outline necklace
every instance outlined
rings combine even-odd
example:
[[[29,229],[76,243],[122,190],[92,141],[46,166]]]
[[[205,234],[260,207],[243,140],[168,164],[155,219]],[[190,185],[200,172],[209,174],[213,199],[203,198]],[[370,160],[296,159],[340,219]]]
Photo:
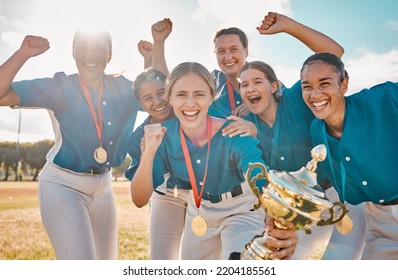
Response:
[[[103,126],[101,106],[100,102],[104,93],[104,91],[103,84],[101,83],[99,92],[98,97],[97,109],[98,111],[98,117],[95,110],[89,93],[88,86],[80,79],[79,78],[81,86],[85,99],[89,107],[94,123],[96,128],[97,134],[99,141],[99,147],[94,150],[94,152],[93,156],[96,161],[101,164],[105,163],[107,159],[107,154],[106,150],[102,147],[102,132]]]
[[[199,237],[204,236],[207,230],[207,223],[205,219],[199,213],[199,209],[204,190],[208,167],[209,158],[211,142],[212,122],[211,118],[207,115],[207,145],[208,143],[207,152],[206,165],[203,180],[202,187],[199,194],[194,173],[192,164],[187,145],[183,132],[180,125],[180,139],[185,161],[188,171],[190,181],[193,192],[194,197],[196,206],[198,210],[198,214],[192,221],[191,227],[194,234]]]

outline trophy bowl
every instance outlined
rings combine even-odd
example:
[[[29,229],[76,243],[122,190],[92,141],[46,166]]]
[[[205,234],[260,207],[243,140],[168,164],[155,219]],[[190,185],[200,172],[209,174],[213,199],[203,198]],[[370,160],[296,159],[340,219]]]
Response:
[[[348,212],[344,204],[340,202],[332,202],[327,199],[324,193],[317,183],[316,175],[317,162],[322,161],[326,158],[326,147],[323,145],[319,145],[311,150],[312,160],[308,162],[306,166],[297,171],[292,172],[269,170],[261,163],[250,163],[246,176],[250,187],[258,199],[259,203],[253,206],[256,208],[263,207],[267,215],[274,218],[275,227],[279,229],[287,229],[287,223],[292,224],[296,230],[305,230],[309,235],[311,232],[310,228],[314,226],[325,226],[334,224],[340,222]],[[255,260],[256,259],[265,259],[270,260],[269,254],[280,249],[267,247],[264,243],[266,238],[272,238],[264,231],[262,235],[257,235],[246,245],[241,254],[241,259]],[[259,189],[255,182],[261,179],[267,182],[262,188],[262,193],[260,194]],[[257,175],[251,176],[254,171]]]

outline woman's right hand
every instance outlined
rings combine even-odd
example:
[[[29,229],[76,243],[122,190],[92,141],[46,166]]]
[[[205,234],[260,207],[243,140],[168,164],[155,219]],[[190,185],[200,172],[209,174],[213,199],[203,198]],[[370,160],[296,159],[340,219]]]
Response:
[[[156,42],[165,41],[167,37],[168,37],[172,30],[173,25],[172,21],[168,18],[164,18],[163,20],[159,21],[152,25],[151,30],[154,42]]]
[[[143,150],[143,152],[150,152],[154,154],[157,150],[160,145],[167,130],[166,128],[161,126],[161,124],[157,123],[153,124],[149,124],[144,127],[144,136],[145,142],[140,145]]]
[[[21,46],[19,50],[19,52],[23,53],[27,58],[33,57],[41,54],[48,50],[50,47],[49,43],[47,39],[42,37],[30,35],[27,35],[24,39]]]
[[[286,32],[287,28],[293,21],[292,19],[284,15],[273,12],[270,12],[266,15],[265,15],[260,26],[257,27],[257,31],[258,30],[260,34],[267,35],[275,34],[283,32]]]

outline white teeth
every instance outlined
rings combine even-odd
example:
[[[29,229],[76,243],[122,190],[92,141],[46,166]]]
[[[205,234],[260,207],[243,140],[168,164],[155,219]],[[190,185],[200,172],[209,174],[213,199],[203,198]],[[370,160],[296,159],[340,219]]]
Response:
[[[319,109],[327,105],[328,103],[328,101],[324,100],[322,101],[316,102],[312,102],[313,107],[316,107],[314,108]]]
[[[225,63],[226,66],[229,67],[233,66],[237,63]]]
[[[154,109],[154,111],[159,112],[164,110],[166,106],[162,106],[162,107]]]
[[[260,96],[256,96],[252,95],[254,96],[249,96],[248,98],[249,100],[258,99],[260,98]]]
[[[197,110],[195,111],[182,111],[183,117],[184,115],[185,120],[190,121],[194,121],[198,118],[199,114],[199,111]]]
[[[198,114],[199,111],[183,111],[183,114],[187,116],[191,116],[189,117],[194,116],[197,114]]]
[[[89,63],[84,64],[88,67],[96,67],[97,65],[98,64]]]
[[[253,96],[248,96],[248,100],[251,101],[249,102],[253,104],[257,102],[261,99],[261,97],[256,95],[251,95]]]

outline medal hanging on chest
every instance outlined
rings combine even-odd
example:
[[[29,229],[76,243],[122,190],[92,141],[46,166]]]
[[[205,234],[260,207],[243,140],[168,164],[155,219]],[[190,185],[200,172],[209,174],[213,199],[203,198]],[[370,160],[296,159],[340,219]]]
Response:
[[[102,133],[103,123],[101,107],[101,100],[104,93],[103,84],[101,83],[100,89],[98,95],[97,109],[98,113],[98,117],[92,102],[88,88],[86,84],[81,80],[80,81],[81,87],[86,101],[89,107],[95,126],[97,134],[97,136],[99,140],[99,147],[94,150],[93,156],[96,162],[100,163],[101,164],[105,163],[107,160],[107,154],[106,150],[102,147]]]
[[[202,187],[199,194],[196,182],[196,179],[194,174],[191,160],[186,142],[185,137],[180,126],[180,136],[181,144],[184,155],[185,162],[187,167],[190,181],[195,201],[196,206],[198,210],[198,215],[193,218],[191,226],[193,232],[196,236],[200,237],[205,235],[208,227],[205,218],[199,214],[199,210],[204,190],[207,173],[211,142],[212,124],[212,120],[208,115],[207,120],[207,154],[206,165],[204,174]]]
[[[107,158],[107,153],[105,149],[100,146],[94,150],[94,158],[98,163],[102,164],[106,162]]]
[[[193,220],[191,225],[193,233],[197,236],[200,237],[205,235],[207,230],[207,223],[205,219],[201,216],[198,214],[199,215],[195,216]]]

